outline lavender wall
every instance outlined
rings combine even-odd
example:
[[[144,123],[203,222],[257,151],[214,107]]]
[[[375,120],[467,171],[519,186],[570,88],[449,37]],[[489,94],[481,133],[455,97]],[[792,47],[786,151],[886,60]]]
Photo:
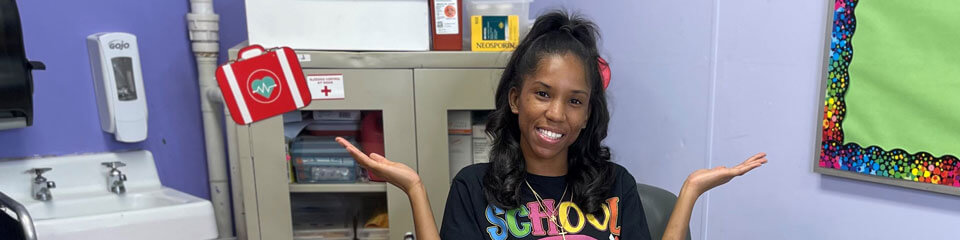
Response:
[[[189,9],[188,1],[152,0],[148,1],[91,0],[87,1],[18,1],[24,33],[26,52],[29,59],[44,61],[48,70],[34,72],[35,91],[34,102],[35,121],[33,126],[21,129],[0,131],[0,158],[17,158],[41,155],[55,155],[143,149],[153,151],[162,184],[201,197],[209,197],[196,76],[195,64],[187,36],[185,16]],[[100,129],[85,37],[94,32],[130,32],[138,37],[144,81],[144,89],[149,112],[148,138],[143,142],[131,144],[117,143],[113,136]],[[243,19],[242,0],[228,1],[217,1],[217,10],[224,9],[223,18],[232,22],[221,27],[225,44],[233,45],[245,38],[245,25],[236,23]]]
[[[612,149],[614,160],[628,168],[638,181],[678,192],[687,174],[694,170],[708,166],[708,152],[713,69],[713,33],[714,9],[712,0],[675,1],[559,1],[538,0],[533,3],[531,15],[535,15],[545,10],[563,8],[585,14],[597,23],[602,33],[601,53],[611,63],[612,75],[609,96],[612,115],[609,136],[606,142]],[[701,199],[694,210],[691,225],[692,239],[702,239],[705,200]]]
[[[960,197],[820,175],[812,172],[817,126],[819,86],[828,0],[811,1],[723,0],[655,1],[645,0],[591,1],[536,0],[531,13],[561,6],[581,11],[596,21],[604,35],[602,51],[611,61],[613,76],[611,91],[613,117],[608,141],[618,162],[628,167],[639,181],[677,192],[685,176],[697,168],[720,165],[733,166],[756,151],[767,151],[771,163],[700,198],[691,223],[693,239],[957,239],[952,231],[960,220]]]
[[[819,77],[827,1],[710,0],[674,1],[588,1],[536,0],[531,13],[561,6],[582,11],[596,21],[604,33],[602,52],[611,61],[614,77],[611,94],[613,116],[608,144],[613,148],[617,161],[629,168],[639,181],[677,191],[686,175],[697,168],[734,164],[755,151],[767,151],[772,163],[744,177],[710,192],[700,200],[691,223],[694,239],[950,239],[949,232],[960,219],[960,198],[932,193],[818,175],[811,170],[815,137]],[[44,1],[20,1],[28,58],[46,62],[49,70],[35,72],[36,125],[25,129],[0,131],[0,158],[142,149],[154,151],[163,184],[200,196],[208,197],[194,65],[186,34],[184,15],[188,10],[187,1],[58,1],[56,6]],[[84,37],[99,31],[125,31],[139,35],[151,132],[145,143],[119,144],[99,129]],[[246,38],[242,0],[216,0],[216,10],[221,16],[221,49],[227,49]]]
[[[817,117],[822,109],[819,100],[826,14],[833,3],[826,1],[770,1],[764,0],[718,1],[717,48],[713,126],[711,159],[715,165],[733,164],[751,151],[761,150],[770,152],[772,164],[732,185],[711,194],[705,234],[711,239],[956,239],[958,234],[952,232],[960,221],[960,197],[821,175],[811,172],[816,147],[815,132],[820,125]],[[906,229],[942,229],[946,231],[910,231]],[[800,233],[787,235],[783,232]]]

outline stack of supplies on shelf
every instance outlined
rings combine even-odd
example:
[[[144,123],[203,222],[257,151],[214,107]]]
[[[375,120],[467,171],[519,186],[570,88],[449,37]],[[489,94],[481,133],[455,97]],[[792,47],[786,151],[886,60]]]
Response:
[[[453,179],[460,170],[465,167],[473,164],[472,139],[472,111],[448,111],[448,135],[449,157],[449,166],[450,178]]]
[[[320,183],[343,182],[352,182],[356,181],[358,168],[357,164],[350,154],[344,148],[334,141],[334,137],[330,136],[301,136],[294,141],[290,146],[290,151],[291,159],[296,177],[297,183]],[[356,141],[351,137],[346,137],[352,144],[357,145]]]
[[[305,134],[316,136],[358,136],[360,129],[359,124],[361,115],[359,111],[313,111],[312,113],[313,121],[305,127]]]
[[[295,201],[291,201],[291,213],[294,220],[293,231],[294,239],[311,240],[353,240],[355,235],[353,222],[356,215],[356,211],[350,202],[344,200],[336,197],[302,197],[294,196]]]
[[[385,228],[361,228],[357,230],[356,235],[359,240],[389,240],[389,229]]]
[[[294,240],[354,240],[354,235],[352,229],[342,228],[344,229],[333,229],[311,230],[294,230]]]
[[[313,239],[320,240],[339,239],[352,240],[356,239],[363,240],[388,240],[389,228],[388,215],[385,206],[385,195],[374,196],[359,194],[324,194],[320,195],[314,194],[295,194],[290,197],[293,221],[294,239]]]
[[[486,133],[486,125],[479,123],[475,123],[472,127],[472,141],[473,163],[482,163],[489,162],[489,152],[491,151],[493,139]]]
[[[448,137],[450,174],[451,180],[463,168],[472,164],[489,162],[489,152],[492,147],[492,139],[485,133],[485,120],[490,111],[475,111],[457,110],[448,112]]]
[[[334,137],[344,137],[366,154],[375,153],[385,157],[382,113],[378,111],[303,111],[284,114],[285,130],[285,137],[288,143],[288,152],[290,164],[291,182],[310,183],[351,182],[358,180],[384,181],[383,179],[371,174],[366,174],[357,165],[346,150],[334,141]]]

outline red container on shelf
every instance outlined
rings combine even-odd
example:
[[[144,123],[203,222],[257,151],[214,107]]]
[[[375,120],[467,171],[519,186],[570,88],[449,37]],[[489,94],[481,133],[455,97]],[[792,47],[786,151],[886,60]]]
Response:
[[[360,133],[359,142],[361,149],[368,154],[372,153],[376,153],[382,156],[386,156],[385,151],[383,133],[383,127],[382,112],[363,112],[360,122]],[[384,182],[386,180],[369,172],[370,181]]]
[[[462,0],[429,0],[432,45],[432,50],[444,50],[457,51],[462,50],[463,33],[462,8]]]

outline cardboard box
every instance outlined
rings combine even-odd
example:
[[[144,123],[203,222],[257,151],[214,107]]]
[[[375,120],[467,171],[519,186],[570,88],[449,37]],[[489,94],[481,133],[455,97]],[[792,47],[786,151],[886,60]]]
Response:
[[[359,121],[361,118],[361,111],[313,111],[312,113],[314,121],[315,120],[342,121]]]
[[[489,153],[492,148],[492,139],[487,136],[485,132],[485,125],[473,125],[472,132],[472,141],[473,163],[482,163],[489,162]]]
[[[448,134],[471,134],[472,128],[472,111],[464,110],[453,110],[448,112]]]
[[[358,1],[324,0],[245,0],[249,44],[259,44],[265,47],[286,46],[296,49],[335,50],[377,50],[400,51],[428,51],[430,46],[429,6],[427,0],[370,0]]]
[[[448,136],[450,177],[451,181],[461,169],[472,164],[473,164],[472,139],[472,136],[468,134],[449,134]]]

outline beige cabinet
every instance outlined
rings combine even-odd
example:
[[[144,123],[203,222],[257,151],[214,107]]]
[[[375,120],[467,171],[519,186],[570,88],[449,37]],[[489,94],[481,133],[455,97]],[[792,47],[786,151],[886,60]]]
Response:
[[[421,163],[418,167],[423,182],[428,191],[431,204],[439,227],[443,213],[452,175],[450,171],[447,116],[450,111],[463,110],[492,110],[494,106],[494,94],[502,69],[416,69],[415,74],[415,96],[418,158]]]
[[[297,51],[305,74],[343,74],[345,98],[341,100],[315,100],[302,110],[369,110],[382,112],[385,155],[390,160],[403,163],[418,171],[428,191],[432,206],[439,225],[450,184],[446,118],[449,110],[487,110],[493,108],[493,94],[503,66],[507,61],[510,53],[450,52],[353,52]],[[243,126],[231,125],[227,127],[235,210],[238,236],[248,239],[293,239],[294,214],[291,209],[300,195],[331,196],[358,195],[384,199],[389,219],[389,239],[402,239],[405,233],[414,231],[408,199],[398,188],[379,182],[323,184],[307,184],[289,183],[282,115]],[[230,57],[234,60],[241,45],[230,49]]]

